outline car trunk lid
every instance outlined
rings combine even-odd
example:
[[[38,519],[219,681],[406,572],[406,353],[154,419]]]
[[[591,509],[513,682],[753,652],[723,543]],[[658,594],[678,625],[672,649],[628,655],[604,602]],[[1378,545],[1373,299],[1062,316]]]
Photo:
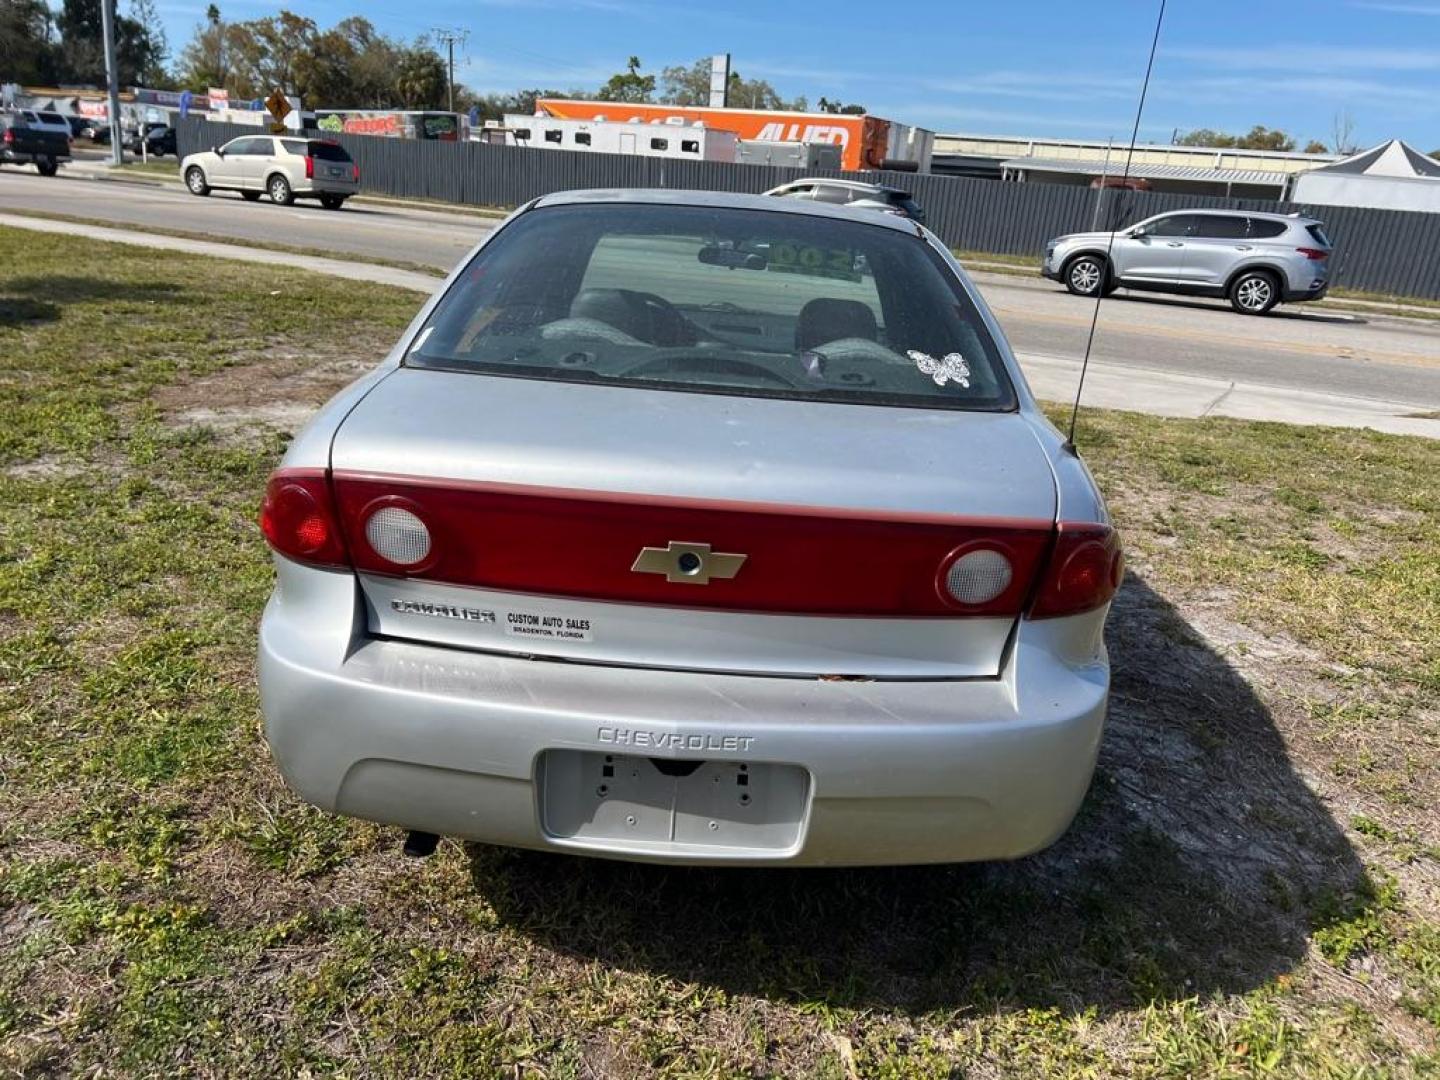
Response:
[[[993,677],[1054,532],[1055,494],[1051,469],[1026,419],[1017,414],[838,405],[402,369],[374,389],[341,425],[332,448],[332,485],[374,633],[455,646],[577,660],[687,669],[892,678]],[[1006,554],[1013,578],[993,602],[955,603],[944,582],[955,557],[978,546]],[[424,525],[431,547],[419,561],[401,566],[380,554],[387,540],[370,535],[371,518],[385,508],[415,515]]]

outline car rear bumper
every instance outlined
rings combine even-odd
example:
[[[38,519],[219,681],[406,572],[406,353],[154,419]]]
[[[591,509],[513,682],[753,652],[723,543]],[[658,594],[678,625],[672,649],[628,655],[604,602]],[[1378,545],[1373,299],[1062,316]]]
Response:
[[[0,162],[11,164],[36,164],[42,162],[64,163],[70,160],[70,155],[68,151],[55,152],[44,150],[29,151],[31,150],[16,151],[12,149],[0,149]]]
[[[318,176],[310,180],[301,181],[295,190],[295,195],[337,195],[347,197],[359,194],[359,185],[356,181],[324,178]]]
[[[1287,289],[1282,292],[1283,301],[1289,303],[1310,301],[1322,299],[1327,294],[1329,282],[1325,281],[1304,289]]]
[[[366,637],[354,577],[280,562],[280,582],[260,625],[260,682],[267,738],[287,783],[305,800],[327,810],[413,829],[505,845],[650,861],[722,864],[855,865],[1010,859],[1047,847],[1069,826],[1090,782],[1106,709],[1109,675],[1101,634],[1104,613],[1022,624],[1001,679],[933,682],[831,681],[638,669],[528,659]],[[634,796],[639,812],[612,814],[588,769],[604,767],[606,754],[650,786]],[[653,802],[656,790],[670,791],[653,762],[705,760],[699,779],[673,781],[703,803],[696,817]],[[734,785],[738,769],[756,778],[754,801]],[[770,776],[785,790],[766,803]],[[644,830],[659,814],[661,834]]]

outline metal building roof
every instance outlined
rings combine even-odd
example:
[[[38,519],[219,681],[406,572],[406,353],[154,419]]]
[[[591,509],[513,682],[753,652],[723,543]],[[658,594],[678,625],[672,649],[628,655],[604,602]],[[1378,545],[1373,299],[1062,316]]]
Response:
[[[1182,180],[1223,184],[1249,184],[1284,188],[1293,174],[1264,170],[1209,168],[1181,165],[1132,163],[1128,175],[1133,178]],[[1119,176],[1126,174],[1123,158],[1108,163],[1067,159],[1020,157],[1001,161],[1001,168],[1041,172]]]

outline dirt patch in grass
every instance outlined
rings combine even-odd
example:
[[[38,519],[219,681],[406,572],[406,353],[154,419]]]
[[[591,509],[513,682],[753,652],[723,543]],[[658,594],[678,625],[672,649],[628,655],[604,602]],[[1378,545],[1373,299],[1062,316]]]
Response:
[[[1133,567],[1108,626],[1115,688],[1095,782],[1075,825],[1052,849],[1013,864],[790,873],[656,868],[445,843],[423,863],[400,858],[398,831],[309,810],[286,791],[263,746],[254,678],[255,625],[272,579],[254,524],[255,503],[293,423],[381,356],[343,343],[393,340],[419,301],[411,294],[296,274],[279,284],[307,302],[275,312],[275,271],[60,239],[0,269],[0,298],[49,305],[0,328],[9,364],[0,381],[0,789],[0,1071],[36,1075],[862,1076],[1428,1076],[1440,1051],[1440,845],[1433,813],[1440,734],[1440,597],[1432,553],[1440,547],[1440,446],[1361,432],[1083,413],[1079,440],[1123,531]],[[115,327],[113,354],[88,351],[96,324]]]
[[[262,353],[237,357],[235,362],[211,374],[159,388],[152,398],[153,403],[173,425],[210,427],[232,436],[259,425],[293,434],[330,397],[370,369],[378,361],[356,357],[344,343],[332,342],[305,349],[278,343]]]

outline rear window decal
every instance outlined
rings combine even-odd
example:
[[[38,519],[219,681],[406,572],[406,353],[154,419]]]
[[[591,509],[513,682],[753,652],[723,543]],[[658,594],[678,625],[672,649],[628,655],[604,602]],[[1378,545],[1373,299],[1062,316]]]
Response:
[[[771,272],[790,273],[854,282],[861,282],[861,274],[857,271],[855,253],[848,249],[831,249],[813,245],[785,241],[771,245],[768,252],[767,267]]]
[[[943,387],[947,382],[952,381],[962,388],[969,388],[971,372],[963,355],[959,353],[951,353],[938,360],[926,353],[916,350],[909,350],[906,354],[916,365],[921,372],[930,376],[937,385]]]

